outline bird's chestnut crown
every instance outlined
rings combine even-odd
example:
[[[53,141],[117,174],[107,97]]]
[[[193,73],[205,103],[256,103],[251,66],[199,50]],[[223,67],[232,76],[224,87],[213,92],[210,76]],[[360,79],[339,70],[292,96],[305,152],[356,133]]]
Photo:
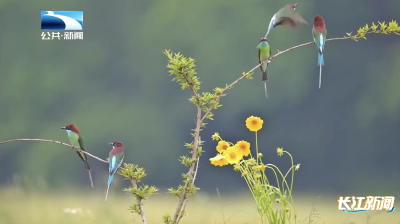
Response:
[[[74,132],[80,135],[81,134],[78,128],[75,124],[70,124],[64,127],[61,127],[61,129],[69,130]]]
[[[117,147],[123,147],[123,144],[120,142],[111,142],[113,143],[108,143],[111,144],[114,148]]]
[[[314,17],[314,26],[316,27],[325,28],[325,26],[323,18],[320,16],[318,15]]]

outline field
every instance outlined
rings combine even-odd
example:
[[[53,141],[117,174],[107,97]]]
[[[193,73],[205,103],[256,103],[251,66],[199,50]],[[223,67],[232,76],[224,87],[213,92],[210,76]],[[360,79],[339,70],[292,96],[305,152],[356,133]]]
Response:
[[[141,223],[140,216],[130,213],[127,209],[133,200],[133,198],[117,191],[111,191],[107,202],[104,201],[104,192],[97,191],[86,194],[80,193],[53,193],[39,192],[29,193],[17,188],[0,189],[0,224],[78,224]],[[218,224],[223,223],[230,224],[259,223],[253,201],[248,197],[222,194],[220,198],[216,195],[209,195],[199,192],[197,196],[193,197],[188,206],[188,215],[182,219],[182,224]],[[317,197],[301,195],[295,198],[295,203],[298,213],[298,223],[308,224],[310,212],[314,202],[316,210],[313,214],[319,214],[310,218],[313,224],[336,224],[341,223],[352,224],[399,224],[400,217],[398,209],[389,215],[384,211],[372,211],[368,213],[347,214],[337,210],[337,198],[328,196]],[[177,202],[177,198],[167,197],[162,193],[148,200],[145,205],[145,211],[148,223],[162,224],[161,215],[173,212]],[[67,192],[74,192],[70,188]]]

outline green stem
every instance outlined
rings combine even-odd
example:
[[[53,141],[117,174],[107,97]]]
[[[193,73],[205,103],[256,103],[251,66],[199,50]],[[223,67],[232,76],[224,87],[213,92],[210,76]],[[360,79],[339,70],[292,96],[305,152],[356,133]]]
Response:
[[[259,132],[255,132],[256,142],[256,151],[257,165],[258,165],[259,160],[258,151],[259,153],[258,148],[258,137],[257,133]]]
[[[289,194],[291,198],[293,209],[293,211],[295,215],[295,222],[296,220],[296,214],[295,210],[293,196],[292,198],[291,192],[293,188],[294,176],[295,169],[292,169],[292,174],[291,187],[291,191],[290,189]],[[287,153],[290,156],[291,160],[292,167],[294,166],[293,159],[293,158],[289,152],[285,151],[283,152]]]
[[[250,182],[249,182],[248,178],[249,174],[247,170],[247,175],[245,176],[243,176],[251,192],[251,195],[252,193],[254,199],[256,199],[254,195],[253,189]],[[245,172],[244,167],[246,165],[240,166],[241,168],[241,173],[244,173]]]

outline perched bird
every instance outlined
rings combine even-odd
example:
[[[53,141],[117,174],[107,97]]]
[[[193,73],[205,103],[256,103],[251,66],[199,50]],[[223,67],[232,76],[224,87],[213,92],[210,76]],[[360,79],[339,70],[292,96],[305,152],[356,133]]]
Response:
[[[68,135],[69,140],[74,149],[79,149],[83,151],[85,151],[84,140],[77,126],[73,124],[70,124],[64,127],[61,127],[61,129],[65,129]],[[91,187],[94,188],[94,186],[90,170],[91,170],[88,162],[86,154],[82,152],[78,151],[77,152],[78,156],[81,158],[84,163],[85,167],[88,172],[91,184]]]
[[[109,174],[107,191],[105,200],[107,200],[108,192],[109,192],[109,188],[112,184],[114,175],[118,169],[122,164],[124,157],[124,151],[123,144],[120,142],[114,142],[112,143],[108,143],[111,144],[113,147],[114,148],[110,151],[108,160],[109,162]]]
[[[319,89],[321,86],[321,79],[322,67],[324,64],[324,58],[323,56],[324,48],[326,40],[327,32],[323,18],[318,15],[314,17],[314,23],[312,31],[312,33],[314,41],[318,48],[318,66],[320,67],[319,80]]]
[[[268,43],[266,38],[264,37],[262,37],[260,42],[258,46],[258,51],[259,63],[260,63],[268,59],[271,55],[271,49],[269,44]],[[260,67],[262,72],[262,81],[264,82],[265,94],[266,98],[268,98],[267,87],[267,83],[266,83],[268,79],[267,74],[267,68],[268,62],[264,62]]]
[[[298,3],[294,4],[287,4],[276,13],[273,16],[270,21],[267,33],[266,33],[265,37],[267,37],[270,31],[271,30],[277,26],[282,25],[292,30],[295,30],[297,26],[296,23],[303,23],[308,25],[308,24],[298,13],[294,12],[298,4]]]

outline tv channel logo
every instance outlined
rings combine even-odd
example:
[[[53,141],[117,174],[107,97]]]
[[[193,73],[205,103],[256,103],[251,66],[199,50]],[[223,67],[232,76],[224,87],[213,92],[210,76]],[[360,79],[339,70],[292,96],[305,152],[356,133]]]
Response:
[[[393,196],[368,196],[364,197],[346,196],[347,197],[340,196],[338,200],[338,210],[342,210],[347,213],[352,213],[365,212],[369,213],[369,210],[387,210],[387,213],[391,213],[395,210],[394,203],[395,197]],[[349,206],[348,202],[352,204]]]
[[[83,11],[41,11],[41,30],[83,30]]]

